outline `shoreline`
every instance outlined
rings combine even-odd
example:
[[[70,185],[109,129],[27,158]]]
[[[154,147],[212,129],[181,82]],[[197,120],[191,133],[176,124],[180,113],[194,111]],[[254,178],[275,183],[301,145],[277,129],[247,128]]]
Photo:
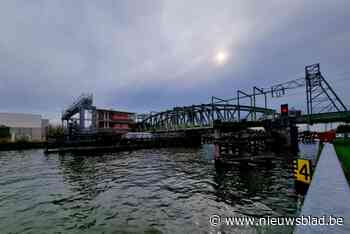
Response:
[[[4,142],[0,143],[0,151],[18,150],[36,149],[44,149],[46,145],[46,142]]]

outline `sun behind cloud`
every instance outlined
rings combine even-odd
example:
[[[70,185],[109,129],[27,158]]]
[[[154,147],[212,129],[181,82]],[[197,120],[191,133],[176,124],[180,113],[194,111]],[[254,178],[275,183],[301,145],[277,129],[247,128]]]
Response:
[[[228,59],[228,55],[227,52],[223,51],[218,51],[215,55],[214,60],[217,65],[222,65],[226,63]]]

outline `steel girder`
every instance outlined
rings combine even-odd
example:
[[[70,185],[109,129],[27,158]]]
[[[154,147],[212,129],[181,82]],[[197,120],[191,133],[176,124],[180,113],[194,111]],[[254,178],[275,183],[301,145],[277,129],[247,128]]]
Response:
[[[178,130],[198,128],[205,128],[212,127],[214,121],[219,120],[223,122],[238,122],[238,115],[241,115],[241,120],[247,119],[254,113],[259,113],[262,115],[268,115],[275,112],[275,110],[265,108],[239,105],[225,104],[203,104],[201,105],[196,105],[181,107],[176,107],[170,110],[153,114],[148,117],[141,122],[140,125],[141,130],[146,131],[169,130]]]
[[[296,118],[296,123],[301,124],[311,124],[324,123],[341,122],[350,123],[350,111],[344,111],[340,112],[335,112],[321,113],[309,115],[303,115],[299,117]],[[310,121],[311,119],[311,123]]]

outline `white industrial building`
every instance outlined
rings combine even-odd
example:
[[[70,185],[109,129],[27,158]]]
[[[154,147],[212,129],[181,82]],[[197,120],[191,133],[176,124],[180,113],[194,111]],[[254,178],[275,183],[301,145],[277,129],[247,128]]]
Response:
[[[5,126],[10,128],[11,141],[21,140],[24,139],[30,141],[39,141],[46,140],[46,132],[49,122],[47,119],[42,119],[41,115],[32,114],[12,113],[0,113],[0,126]]]

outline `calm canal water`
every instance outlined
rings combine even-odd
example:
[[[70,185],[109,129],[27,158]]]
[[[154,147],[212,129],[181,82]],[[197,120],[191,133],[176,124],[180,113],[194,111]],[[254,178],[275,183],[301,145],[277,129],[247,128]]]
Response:
[[[61,155],[55,154],[45,155],[42,150],[14,151],[0,152],[0,233],[174,233],[216,233],[220,231],[228,233],[291,233],[292,227],[275,227],[271,228],[251,227],[212,227],[209,223],[209,217],[214,214],[225,216],[234,216],[251,215],[255,216],[282,215],[292,216],[296,214],[298,197],[294,191],[294,183],[292,175],[292,158],[282,154],[273,160],[233,165],[227,168],[214,168],[212,146],[206,145],[198,149],[185,148],[141,150],[132,152],[112,153],[100,155]]]

